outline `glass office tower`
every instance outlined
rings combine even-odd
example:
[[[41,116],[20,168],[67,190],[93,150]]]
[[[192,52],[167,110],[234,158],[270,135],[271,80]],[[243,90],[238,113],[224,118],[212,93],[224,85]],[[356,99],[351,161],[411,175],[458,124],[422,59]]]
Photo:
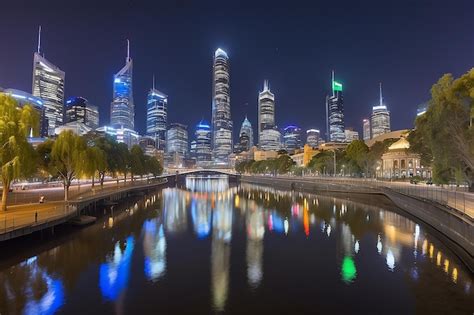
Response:
[[[113,100],[111,104],[111,114],[110,123],[113,128],[120,128],[134,130],[134,105],[133,96],[132,73],[133,65],[132,60],[130,57],[129,41],[127,39],[127,51],[126,64],[118,73],[114,75],[113,92]]]
[[[228,164],[228,158],[232,151],[233,144],[232,131],[233,124],[231,118],[230,95],[230,83],[228,55],[225,51],[219,48],[215,51],[213,65],[212,118],[212,142],[214,163],[224,165]]]
[[[371,118],[371,137],[374,138],[380,135],[387,133],[391,131],[390,122],[390,113],[387,109],[386,105],[383,102],[382,89],[382,85],[380,82],[380,89],[379,104],[373,107]]]
[[[38,47],[37,52],[34,53],[33,68],[32,91],[32,95],[39,98],[43,101],[43,108],[42,121],[45,126],[48,126],[42,132],[42,136],[54,135],[55,129],[63,124],[64,116],[64,101],[65,79],[65,72],[61,70],[56,66],[40,55],[41,35],[41,28],[40,26],[38,37]]]
[[[326,111],[327,121],[326,125],[328,141],[335,142],[345,142],[345,131],[344,112],[343,101],[342,88],[342,84],[334,80],[334,70],[332,76],[332,95],[326,97]]]
[[[146,127],[146,131],[147,135],[155,139],[156,148],[160,150],[164,150],[166,146],[165,145],[167,125],[167,108],[168,96],[154,88],[154,87],[149,91],[147,99],[147,110]]]

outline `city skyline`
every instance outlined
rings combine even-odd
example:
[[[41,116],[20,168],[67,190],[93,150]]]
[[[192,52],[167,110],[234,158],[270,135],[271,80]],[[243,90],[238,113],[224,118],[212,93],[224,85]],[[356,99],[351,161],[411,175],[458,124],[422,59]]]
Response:
[[[227,51],[232,61],[232,116],[234,122],[241,122],[247,113],[250,121],[257,122],[257,105],[255,97],[264,79],[272,81],[272,90],[278,94],[278,112],[276,124],[281,127],[295,122],[304,129],[315,128],[325,130],[324,97],[327,93],[327,73],[334,67],[345,89],[346,127],[353,127],[361,133],[361,122],[370,111],[370,104],[376,103],[375,84],[381,81],[385,82],[387,103],[394,106],[391,111],[392,130],[412,127],[412,121],[416,114],[416,106],[428,100],[430,87],[441,74],[447,72],[459,73],[470,66],[468,59],[461,56],[472,54],[474,41],[467,41],[462,34],[453,39],[458,47],[456,58],[445,58],[440,62],[421,61],[417,63],[418,75],[406,76],[407,69],[416,63],[403,51],[389,49],[387,42],[400,34],[385,24],[381,26],[382,30],[367,33],[367,48],[376,45],[380,48],[376,54],[363,50],[349,58],[337,49],[339,44],[332,41],[326,52],[317,51],[314,47],[318,40],[328,40],[318,32],[313,42],[305,43],[290,24],[285,32],[295,37],[284,45],[273,36],[256,44],[242,37],[247,27],[237,22],[239,32],[233,31],[230,24],[218,19],[216,30],[205,27],[207,34],[199,37],[186,49],[170,35],[164,38],[170,41],[169,45],[156,45],[146,42],[138,34],[152,22],[148,16],[144,17],[143,26],[135,21],[133,11],[125,24],[110,32],[110,38],[103,40],[101,36],[87,31],[98,24],[102,25],[98,18],[109,18],[104,8],[99,8],[96,16],[91,19],[91,25],[67,25],[60,28],[48,21],[47,15],[29,20],[13,34],[6,34],[10,52],[14,52],[14,58],[8,57],[1,51],[0,67],[4,71],[0,77],[0,86],[28,91],[31,84],[31,59],[23,57],[36,49],[36,32],[38,25],[43,25],[45,57],[64,71],[69,73],[65,91],[65,99],[74,96],[82,96],[98,106],[101,114],[101,125],[108,124],[112,90],[110,82],[113,74],[122,63],[124,43],[127,38],[131,39],[134,46],[134,90],[137,130],[144,135],[146,99],[151,74],[156,73],[161,91],[169,95],[170,112],[168,121],[193,125],[203,116],[210,121],[211,115],[209,108],[210,52],[220,47]],[[304,14],[300,11],[302,23],[310,29],[315,29],[319,22],[309,22],[309,16],[319,16],[313,9]],[[429,22],[431,15],[414,6],[415,13],[422,14],[416,23]],[[349,17],[330,34],[340,34],[342,29],[346,30],[353,17]],[[93,53],[78,54],[79,48],[85,45],[97,47]],[[252,23],[257,23],[244,7],[234,14],[248,17]],[[405,43],[416,42],[422,37],[423,29],[419,37],[406,35]],[[380,7],[371,8],[370,15],[381,12],[380,19],[387,16]],[[177,33],[184,39],[195,33],[189,30],[189,34],[180,29]],[[374,57],[380,68],[367,70]],[[191,84],[179,92],[178,88],[183,79]],[[271,16],[282,15],[282,6],[277,6]],[[200,111],[198,115],[181,115],[191,109]],[[352,41],[347,34],[343,38],[345,46]],[[170,21],[164,19],[162,28],[168,29]],[[468,22],[458,15],[457,25]],[[191,59],[181,64],[177,60],[182,60],[184,54]],[[78,10],[73,14],[80,16],[87,13],[83,10]],[[402,11],[396,8],[390,14],[401,15]],[[385,30],[384,39],[374,36]],[[413,27],[413,22],[408,22],[403,30]],[[79,65],[84,63],[88,65],[87,72]],[[188,72],[182,70],[195,63]],[[298,69],[302,62],[306,64],[304,68]],[[359,80],[356,76],[364,76],[364,80]],[[360,36],[355,36],[355,40],[362,40]],[[238,139],[234,130],[234,142]],[[297,55],[301,62],[294,61]],[[443,50],[437,54],[449,53]],[[67,51],[64,46],[72,46]],[[296,51],[294,47],[304,47]],[[187,15],[186,7],[182,14]],[[27,10],[26,15],[34,13]],[[8,18],[1,23],[8,23]],[[367,24],[373,26],[375,21]]]

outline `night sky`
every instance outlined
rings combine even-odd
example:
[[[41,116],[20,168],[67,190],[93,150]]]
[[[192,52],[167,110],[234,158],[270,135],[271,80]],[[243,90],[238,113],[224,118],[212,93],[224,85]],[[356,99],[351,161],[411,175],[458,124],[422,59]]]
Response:
[[[211,120],[212,53],[219,47],[227,51],[230,61],[232,117],[236,134],[246,113],[256,130],[257,92],[262,89],[264,79],[268,79],[276,100],[276,120],[280,127],[295,123],[303,128],[318,128],[325,133],[325,95],[330,92],[330,71],[334,68],[338,80],[344,85],[346,127],[353,127],[361,132],[361,120],[368,116],[372,106],[378,102],[378,83],[383,82],[385,100],[391,112],[393,130],[412,127],[417,105],[429,99],[429,90],[441,75],[449,72],[458,76],[474,66],[474,1],[369,1],[313,1],[309,2],[287,1],[249,1],[244,4],[239,1],[90,1],[16,1],[2,3],[0,23],[0,87],[31,91],[33,53],[36,49],[38,25],[42,25],[42,51],[47,59],[66,72],[66,98],[81,95],[100,108],[101,124],[108,124],[114,74],[124,66],[126,54],[126,38],[131,40],[131,54],[134,64],[134,95],[136,111],[135,124],[139,133],[145,130],[146,95],[152,84],[152,74],[156,76],[156,88],[169,95],[168,122],[181,122],[193,127],[202,118]]]

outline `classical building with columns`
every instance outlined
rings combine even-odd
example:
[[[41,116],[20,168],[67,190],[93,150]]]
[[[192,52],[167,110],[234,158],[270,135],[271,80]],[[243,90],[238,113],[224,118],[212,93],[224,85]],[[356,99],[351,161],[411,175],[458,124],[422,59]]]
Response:
[[[409,151],[410,144],[406,138],[402,136],[398,141],[394,142],[382,156],[382,169],[377,172],[379,177],[388,178],[407,178],[415,176],[419,176],[423,178],[431,178],[431,169],[428,167],[424,167],[421,163],[420,155]]]

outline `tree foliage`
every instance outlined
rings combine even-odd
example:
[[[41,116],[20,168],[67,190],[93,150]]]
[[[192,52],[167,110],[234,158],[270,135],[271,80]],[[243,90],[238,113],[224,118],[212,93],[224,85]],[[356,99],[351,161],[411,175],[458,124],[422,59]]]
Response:
[[[474,129],[473,125],[474,101],[474,69],[472,69],[458,79],[454,79],[451,74],[446,74],[431,88],[431,98],[426,113],[415,120],[416,129],[409,137],[412,150],[421,154],[426,163],[429,159],[433,169],[433,177],[435,182],[442,183],[462,178],[470,184],[471,189],[474,189]]]
[[[32,129],[34,134],[38,132],[39,126],[39,116],[33,107],[28,104],[19,109],[16,102],[11,96],[0,93],[0,174],[3,189],[1,203],[1,210],[5,212],[7,201],[9,188],[13,180],[27,177],[33,173],[35,169],[35,164],[34,151],[27,140],[27,136]]]

